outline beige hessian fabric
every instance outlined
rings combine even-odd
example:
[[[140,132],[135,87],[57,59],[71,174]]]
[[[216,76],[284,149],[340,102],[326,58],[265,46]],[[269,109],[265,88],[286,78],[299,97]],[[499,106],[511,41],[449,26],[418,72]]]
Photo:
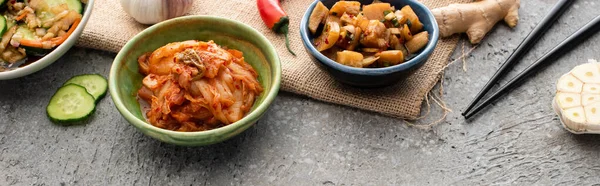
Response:
[[[420,109],[426,93],[431,90],[440,78],[437,73],[447,64],[448,60],[458,41],[456,37],[440,40],[436,49],[427,63],[423,66],[413,75],[393,86],[380,89],[359,89],[340,84],[333,79],[326,73],[313,64],[303,47],[299,34],[299,22],[306,9],[313,0],[285,0],[280,3],[287,12],[291,20],[290,31],[291,48],[299,55],[295,57],[288,53],[285,48],[283,36],[274,34],[262,22],[256,7],[256,0],[199,0],[194,2],[193,8],[189,14],[198,15],[214,15],[237,20],[250,25],[264,34],[278,50],[281,60],[283,70],[282,85],[282,90],[304,95],[316,99],[339,104],[377,112],[406,119],[416,119],[420,113]],[[132,37],[146,27],[136,22],[123,11],[118,0],[97,0],[95,4],[91,19],[88,23],[82,36],[78,42],[78,46],[116,52]],[[430,8],[435,8],[458,2],[467,2],[471,0],[420,0]]]

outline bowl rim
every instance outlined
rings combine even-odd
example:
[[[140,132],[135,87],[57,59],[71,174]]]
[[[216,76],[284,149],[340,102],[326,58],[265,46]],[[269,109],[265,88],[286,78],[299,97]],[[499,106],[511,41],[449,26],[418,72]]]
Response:
[[[368,76],[378,76],[406,70],[422,62],[426,62],[427,58],[432,54],[439,40],[439,28],[434,15],[425,5],[415,0],[403,0],[409,2],[408,4],[413,4],[426,11],[425,17],[426,15],[432,21],[433,33],[429,33],[431,38],[422,52],[413,58],[403,63],[393,66],[378,68],[360,68],[347,66],[330,59],[317,50],[309,39],[307,30],[309,17],[316,5],[321,0],[315,0],[308,8],[305,13],[300,22],[300,33],[301,39],[306,49],[319,61],[323,64],[336,70],[352,74]]]
[[[58,60],[74,45],[76,41],[81,35],[87,23],[91,16],[95,0],[88,0],[88,2],[85,6],[82,19],[80,24],[74,31],[70,37],[62,44],[55,48],[49,53],[36,61],[23,67],[16,68],[16,69],[3,72],[0,72],[0,80],[6,80],[18,78],[26,76],[34,73],[43,69],[52,64]]]
[[[236,130],[250,124],[254,120],[260,118],[274,100],[277,95],[280,88],[282,70],[280,60],[277,51],[270,41],[261,33],[248,25],[238,21],[221,17],[205,15],[192,15],[175,18],[161,22],[151,26],[145,29],[133,37],[124,45],[115,58],[112,64],[109,75],[109,91],[115,105],[121,114],[133,125],[140,129],[151,130],[169,136],[191,137],[217,135]],[[275,61],[268,64],[272,65],[272,72],[273,78],[272,85],[263,101],[252,111],[239,120],[228,125],[214,129],[205,131],[187,132],[174,131],[160,128],[138,118],[131,113],[125,106],[120,98],[121,94],[117,91],[116,87],[118,87],[116,78],[119,66],[124,62],[127,50],[134,50],[135,43],[145,37],[151,36],[150,33],[157,29],[167,25],[186,20],[195,20],[197,19],[205,19],[222,22],[226,22],[258,35],[259,42],[266,44],[266,52],[271,54]]]

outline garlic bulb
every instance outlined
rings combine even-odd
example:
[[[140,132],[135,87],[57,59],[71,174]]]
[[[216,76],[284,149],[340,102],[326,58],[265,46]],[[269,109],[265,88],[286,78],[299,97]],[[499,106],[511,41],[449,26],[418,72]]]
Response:
[[[555,111],[558,115],[564,127],[570,132],[579,134],[582,133],[593,133],[600,134],[600,64],[594,60],[590,60],[590,62],[576,67],[559,79],[557,83],[557,92],[552,104]]]
[[[181,16],[185,14],[189,11],[194,0],[121,0],[121,5],[125,11],[137,21],[143,24],[153,24],[172,18]]]

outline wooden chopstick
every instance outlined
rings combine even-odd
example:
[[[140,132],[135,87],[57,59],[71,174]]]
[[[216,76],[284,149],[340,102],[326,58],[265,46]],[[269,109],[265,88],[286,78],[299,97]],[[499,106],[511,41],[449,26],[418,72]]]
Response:
[[[535,73],[536,72],[541,71],[544,65],[548,65],[555,61],[566,53],[573,49],[578,45],[599,31],[600,31],[600,16],[598,16],[585,25],[570,36],[564,40],[532,64],[502,87],[491,96],[480,104],[475,107],[472,111],[463,116],[468,119],[485,107],[493,101],[509,91],[511,89],[515,88],[527,77]]]
[[[500,77],[503,77],[508,71],[510,67],[521,59],[535,44],[545,33],[551,26],[565,11],[574,1],[572,0],[559,0],[559,1],[542,20],[526,37],[509,57],[501,66],[486,84],[484,87],[471,102],[467,108],[463,111],[462,115],[465,116],[483,97],[496,83]]]

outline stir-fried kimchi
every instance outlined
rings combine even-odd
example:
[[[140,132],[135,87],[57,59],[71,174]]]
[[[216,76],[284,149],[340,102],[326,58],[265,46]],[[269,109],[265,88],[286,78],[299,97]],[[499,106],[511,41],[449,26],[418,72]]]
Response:
[[[212,41],[206,42],[191,40],[180,42],[170,43],[152,52],[140,56],[138,60],[140,72],[145,75],[142,88],[138,92],[138,96],[150,104],[150,108],[146,113],[147,120],[156,127],[177,131],[204,131],[227,125],[242,119],[251,108],[257,95],[261,93],[263,89],[257,79],[258,75],[251,65],[244,61],[243,53],[237,50],[222,48]]]

